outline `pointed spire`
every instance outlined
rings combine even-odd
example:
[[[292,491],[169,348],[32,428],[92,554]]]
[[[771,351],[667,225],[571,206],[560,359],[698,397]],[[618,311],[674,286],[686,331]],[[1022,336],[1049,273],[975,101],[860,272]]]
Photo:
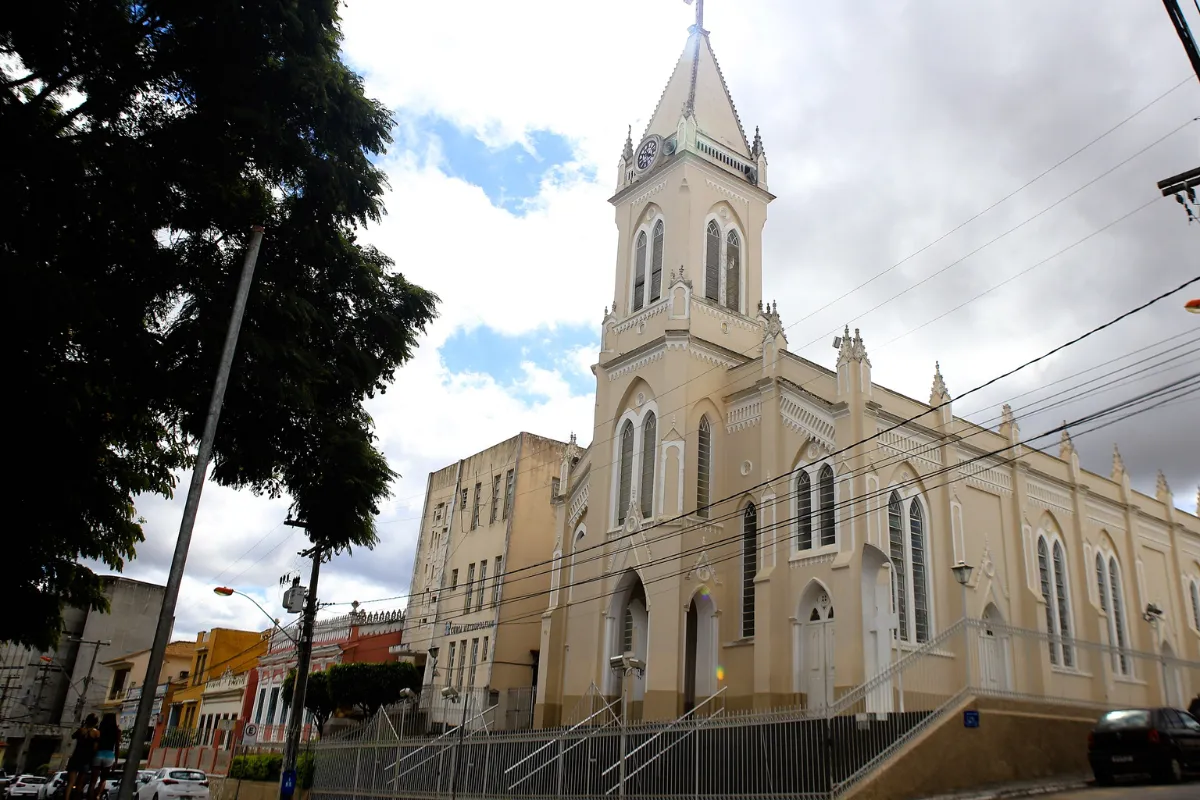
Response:
[[[1119,480],[1125,473],[1125,466],[1117,445],[1114,442],[1112,465],[1112,480]]]
[[[940,371],[940,362],[935,361],[935,373],[932,384],[931,395],[934,398],[947,398],[949,394],[943,377]]]
[[[624,160],[627,167],[633,162],[633,144],[631,136],[632,134],[632,128],[630,124],[627,131],[627,138],[624,147],[622,157]]]
[[[756,126],[754,138],[751,149],[752,155],[757,159],[764,151],[762,140],[758,126]]]
[[[1069,460],[1071,456],[1075,451],[1073,442],[1066,427],[1066,421],[1064,420],[1060,438],[1060,458],[1063,460]]]
[[[1165,476],[1161,469],[1157,471],[1156,484],[1156,498],[1165,503],[1170,501],[1172,494],[1169,485]]]

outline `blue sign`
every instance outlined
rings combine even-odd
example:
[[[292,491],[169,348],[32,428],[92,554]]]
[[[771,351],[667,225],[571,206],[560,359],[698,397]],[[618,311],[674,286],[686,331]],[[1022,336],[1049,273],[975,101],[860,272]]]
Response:
[[[286,798],[290,798],[294,795],[296,784],[296,770],[288,770],[283,773],[281,788],[281,795]]]
[[[978,728],[980,725],[980,716],[978,710],[967,710],[963,712],[963,723],[965,728]]]

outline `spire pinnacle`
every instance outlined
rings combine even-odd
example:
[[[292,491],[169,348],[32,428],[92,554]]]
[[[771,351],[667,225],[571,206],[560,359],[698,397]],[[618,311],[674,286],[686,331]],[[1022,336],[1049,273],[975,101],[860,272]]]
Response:
[[[764,150],[762,140],[758,126],[755,126],[755,133],[751,150],[753,156],[757,158],[763,154]]]
[[[1156,482],[1156,496],[1162,501],[1167,502],[1172,496],[1170,488],[1164,473],[1161,469],[1157,471]]]
[[[1117,445],[1114,442],[1112,469],[1112,478],[1117,481],[1125,472],[1125,466]]]
[[[1067,423],[1064,421],[1060,439],[1060,458],[1067,461],[1075,451],[1072,440],[1066,427]]]
[[[940,362],[935,361],[935,372],[931,392],[932,398],[948,397],[949,394],[940,369]]]
[[[632,164],[633,158],[633,145],[631,137],[632,133],[632,128],[630,124],[627,133],[627,138],[624,147],[622,156],[627,167]]]

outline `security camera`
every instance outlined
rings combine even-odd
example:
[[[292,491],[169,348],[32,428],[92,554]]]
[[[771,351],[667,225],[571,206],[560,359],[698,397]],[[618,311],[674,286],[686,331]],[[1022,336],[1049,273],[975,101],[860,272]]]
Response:
[[[453,686],[446,686],[441,689],[441,694],[443,698],[453,701],[458,699],[459,693]]]

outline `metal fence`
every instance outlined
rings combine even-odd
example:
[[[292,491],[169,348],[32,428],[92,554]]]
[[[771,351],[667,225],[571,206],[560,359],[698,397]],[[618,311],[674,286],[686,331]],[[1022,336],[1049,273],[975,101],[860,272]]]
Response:
[[[915,649],[894,645],[890,664],[872,679],[823,705],[741,713],[727,712],[723,689],[675,721],[621,725],[620,703],[593,690],[567,717],[574,724],[556,729],[498,732],[498,697],[476,698],[478,712],[454,703],[455,716],[435,700],[418,713],[434,711],[453,721],[437,736],[404,734],[413,709],[381,713],[359,728],[317,745],[314,800],[355,800],[359,798],[618,798],[708,798],[747,797],[838,798],[871,774],[921,731],[940,721],[969,695],[1074,703],[1091,707],[1162,704],[1165,686],[1172,703],[1200,687],[1200,664],[1075,640],[1057,640],[1042,633],[962,619],[935,638]]]

